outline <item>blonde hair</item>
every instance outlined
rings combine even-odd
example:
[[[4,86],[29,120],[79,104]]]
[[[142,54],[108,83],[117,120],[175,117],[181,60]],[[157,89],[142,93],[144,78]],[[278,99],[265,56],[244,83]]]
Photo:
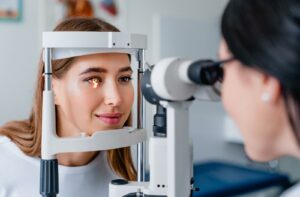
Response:
[[[44,73],[44,64],[41,57],[40,59],[37,80],[37,85],[35,91],[34,101],[31,113],[29,119],[21,121],[12,121],[7,123],[0,128],[0,134],[9,137],[27,156],[40,157],[41,155],[41,145],[42,111],[42,95],[44,84],[43,71]],[[107,151],[107,161],[114,172],[120,176],[128,180],[136,181],[136,171],[133,164],[130,147],[115,149]],[[102,32],[115,31],[113,32],[119,31],[117,28],[105,22],[95,18],[69,18],[58,25],[54,31],[98,31]],[[65,74],[74,60],[74,57],[61,60],[56,60],[52,62],[53,76],[59,78]],[[131,114],[125,124],[125,126],[129,126],[131,123]]]

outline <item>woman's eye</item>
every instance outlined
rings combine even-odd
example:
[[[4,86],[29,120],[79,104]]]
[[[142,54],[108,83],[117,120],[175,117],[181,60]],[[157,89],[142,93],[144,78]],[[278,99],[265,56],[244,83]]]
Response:
[[[120,80],[122,82],[126,83],[131,81],[132,79],[132,77],[130,76],[123,76],[125,77],[121,77]]]
[[[91,78],[86,81],[90,82],[88,83],[91,84],[92,87],[95,88],[99,87],[100,83],[101,83],[101,79],[97,78],[98,77],[95,77]]]

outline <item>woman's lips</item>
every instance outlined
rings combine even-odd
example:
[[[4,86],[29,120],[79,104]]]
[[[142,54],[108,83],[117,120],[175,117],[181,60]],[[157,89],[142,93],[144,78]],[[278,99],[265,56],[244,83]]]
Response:
[[[119,123],[121,119],[121,113],[108,113],[106,114],[99,114],[101,115],[96,114],[95,116],[99,119],[105,123],[110,125],[114,125],[119,124]]]

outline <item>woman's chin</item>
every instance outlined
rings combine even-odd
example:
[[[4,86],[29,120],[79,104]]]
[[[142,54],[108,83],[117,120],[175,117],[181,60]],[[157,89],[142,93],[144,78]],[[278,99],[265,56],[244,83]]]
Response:
[[[114,130],[124,128],[122,126],[118,125],[104,125],[106,126],[97,127],[92,131],[90,133],[91,135],[96,132],[101,131]]]

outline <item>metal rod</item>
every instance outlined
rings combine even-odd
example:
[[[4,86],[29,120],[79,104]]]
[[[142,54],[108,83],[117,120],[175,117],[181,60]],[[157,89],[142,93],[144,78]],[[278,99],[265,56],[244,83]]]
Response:
[[[56,197],[56,196],[59,192],[58,168],[58,162],[56,159],[52,159],[48,160],[42,157],[40,167],[41,165],[40,172],[40,192],[41,196],[46,197]],[[44,71],[44,91],[51,91],[52,87],[52,81],[51,83],[52,75],[52,52],[51,48],[45,48],[44,51],[44,64],[45,62]],[[43,138],[45,137],[43,134],[42,139],[42,149],[43,147]],[[43,98],[43,103],[45,102],[45,98]],[[43,119],[45,118],[43,115]],[[44,125],[44,120],[43,123]]]
[[[52,88],[52,62],[51,64],[52,56],[52,52],[50,48],[45,48],[44,53],[45,64],[44,71],[45,82],[44,86],[44,90],[46,91],[50,91]]]
[[[138,129],[145,128],[145,103],[141,90],[141,82],[144,71],[145,65],[145,58],[144,60],[145,55],[144,50],[139,50],[138,55],[138,60],[139,66],[137,76],[138,74],[138,82],[137,87],[138,89],[137,94],[138,99],[137,104],[137,120],[138,118],[137,125]],[[137,145],[137,161],[138,173],[137,182],[141,182],[145,181],[145,142],[142,142]]]

